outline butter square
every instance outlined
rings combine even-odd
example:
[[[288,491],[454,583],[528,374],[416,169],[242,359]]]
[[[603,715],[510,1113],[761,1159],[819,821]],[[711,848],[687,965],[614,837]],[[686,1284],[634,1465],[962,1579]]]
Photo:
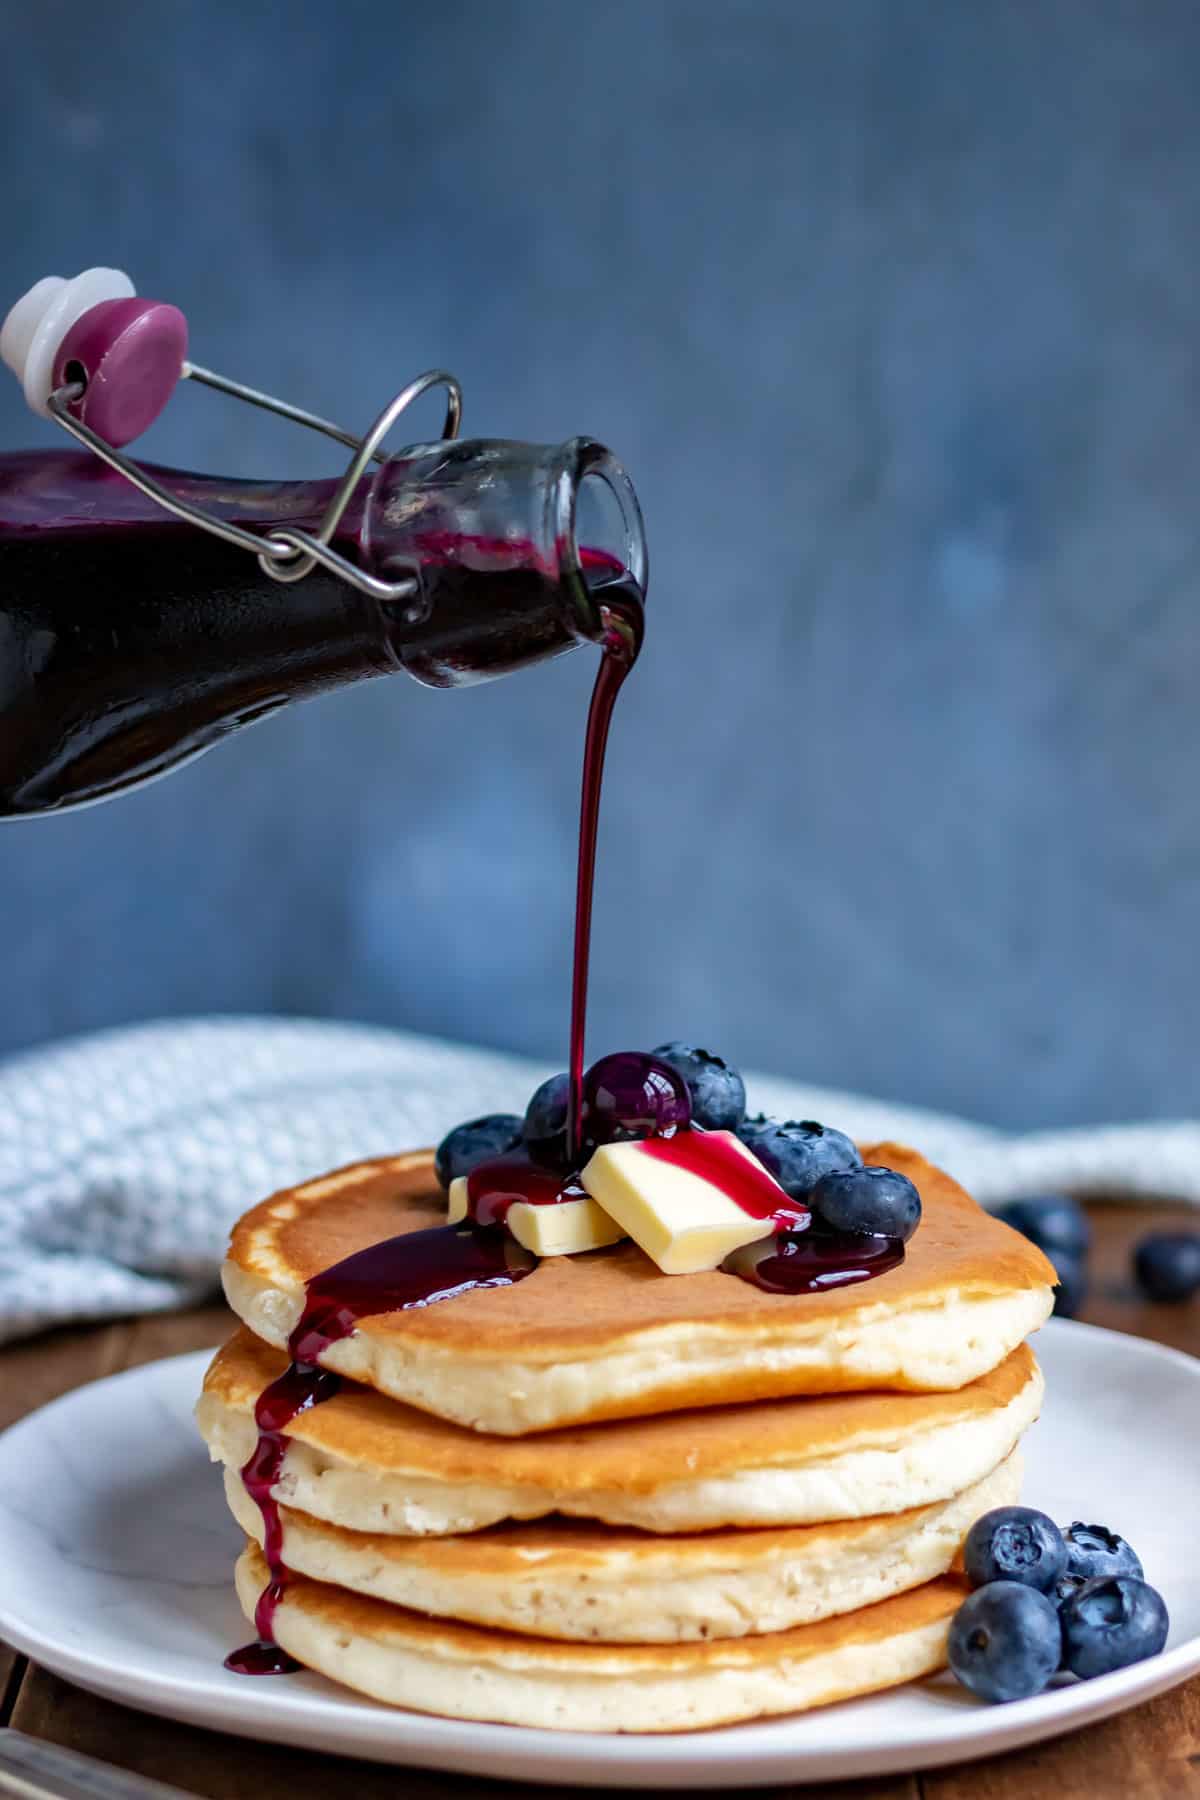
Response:
[[[627,1235],[592,1198],[582,1196],[556,1205],[535,1206],[525,1202],[515,1202],[507,1213],[506,1226],[518,1243],[535,1254],[546,1256],[573,1254],[610,1245]],[[458,1177],[453,1180],[449,1188],[447,1222],[454,1225],[468,1217],[468,1177]]]
[[[610,1245],[621,1240],[627,1234],[591,1197],[582,1197],[551,1205],[534,1206],[524,1202],[514,1203],[507,1216],[507,1227],[518,1243],[535,1254],[546,1256],[574,1254]]]
[[[771,1218],[754,1218],[700,1173],[654,1158],[636,1141],[604,1145],[590,1159],[579,1178],[585,1189],[666,1274],[683,1274],[715,1269],[732,1250],[772,1235],[777,1226]],[[732,1132],[706,1134],[729,1141],[769,1181],[771,1177]],[[789,1204],[783,1188],[779,1189],[781,1207]]]

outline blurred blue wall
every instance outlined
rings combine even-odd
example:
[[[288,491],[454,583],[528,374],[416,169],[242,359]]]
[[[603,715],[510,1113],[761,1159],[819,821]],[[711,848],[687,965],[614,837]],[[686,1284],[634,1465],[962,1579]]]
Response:
[[[467,431],[554,440],[585,430],[611,443],[633,472],[646,509],[653,565],[649,648],[617,716],[603,831],[591,1044],[598,1050],[693,1033],[733,1058],[1022,1124],[1195,1111],[1200,878],[1200,359],[1200,12],[1188,4],[1052,0],[1037,8],[943,0],[571,5],[550,0],[460,0],[459,5],[40,3],[6,10],[0,90],[4,306],[40,274],[112,261],[189,313],[196,359],[358,424],[413,372],[439,362],[465,381]],[[588,655],[458,695],[378,682],[266,723],[164,783],[105,808],[0,831],[0,1050],[145,1014],[233,1008],[348,1014],[558,1055],[565,1036],[574,825]],[[157,459],[237,473],[318,473],[334,466],[321,444],[210,396],[185,390],[142,448]],[[0,444],[53,443],[4,374]]]

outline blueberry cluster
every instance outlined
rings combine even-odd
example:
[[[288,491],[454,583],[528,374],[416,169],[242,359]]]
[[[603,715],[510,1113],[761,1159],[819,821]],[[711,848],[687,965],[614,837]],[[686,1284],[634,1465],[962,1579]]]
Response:
[[[921,1202],[915,1185],[896,1170],[867,1165],[848,1136],[816,1121],[776,1120],[746,1113],[746,1092],[741,1074],[715,1053],[675,1039],[649,1052],[620,1052],[601,1059],[585,1073],[582,1098],[583,1158],[600,1144],[672,1133],[689,1125],[706,1130],[733,1130],[791,1197],[809,1207],[814,1226],[839,1233],[880,1235],[907,1242],[921,1220]],[[566,1072],[549,1077],[534,1093],[522,1118],[514,1114],[489,1115],[454,1128],[437,1148],[435,1172],[444,1187],[479,1163],[522,1146],[542,1166],[569,1173],[567,1131],[569,1084]]]
[[[992,1701],[1020,1700],[1040,1692],[1060,1669],[1085,1679],[1118,1669],[1160,1652],[1170,1623],[1162,1596],[1144,1580],[1141,1561],[1125,1540],[1105,1527],[1074,1522],[1064,1532],[1044,1512],[1010,1505],[984,1514],[969,1531],[964,1548],[964,1570],[974,1590],[957,1611],[949,1633],[949,1663],[958,1679],[981,1698]]]
[[[1054,1265],[1058,1277],[1054,1311],[1061,1316],[1075,1317],[1086,1298],[1088,1282],[1087,1259],[1091,1244],[1091,1230],[1087,1216],[1077,1201],[1064,1195],[1038,1195],[1017,1200],[998,1210],[998,1216],[1039,1246]],[[1143,1294],[1155,1301],[1184,1302],[1200,1290],[1200,1231],[1148,1234],[1134,1247],[1133,1274]]]

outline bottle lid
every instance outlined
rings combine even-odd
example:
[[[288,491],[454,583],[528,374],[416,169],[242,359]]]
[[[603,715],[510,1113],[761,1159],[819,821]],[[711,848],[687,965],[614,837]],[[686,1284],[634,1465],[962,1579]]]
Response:
[[[134,297],[135,287],[124,271],[97,266],[69,279],[52,275],[41,279],[12,306],[0,330],[0,356],[23,386],[26,402],[37,415],[50,418],[49,398],[54,389],[52,379],[58,350],[67,334],[82,316],[101,302]]]
[[[346,557],[333,543],[339,523],[369,462],[386,460],[382,445],[393,424],[414,400],[434,386],[448,390],[443,439],[456,437],[461,419],[461,389],[453,376],[441,370],[429,370],[397,393],[362,437],[315,414],[187,360],[188,328],[183,313],[167,303],[137,298],[132,280],[121,270],[98,266],[71,278],[44,276],[13,305],[0,328],[0,357],[21,383],[30,409],[58,425],[168,513],[256,556],[265,573],[285,585],[301,580],[320,564],[372,598],[388,603],[421,599],[417,569],[386,581]],[[158,416],[181,380],[188,378],[338,441],[354,452],[314,533],[281,523],[264,535],[206,509],[163,484],[152,470],[133,461],[122,449]]]

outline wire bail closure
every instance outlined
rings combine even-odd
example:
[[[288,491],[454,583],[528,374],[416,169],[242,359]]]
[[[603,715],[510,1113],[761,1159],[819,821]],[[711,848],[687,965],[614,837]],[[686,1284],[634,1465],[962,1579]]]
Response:
[[[167,512],[255,555],[264,574],[283,585],[300,581],[319,564],[361,591],[383,602],[416,601],[405,616],[410,624],[421,621],[420,582],[416,571],[391,582],[374,576],[332,548],[332,540],[357,485],[370,462],[387,460],[380,447],[401,413],[430,389],[440,386],[447,390],[447,405],[441,440],[455,439],[461,426],[462,394],[457,378],[443,370],[427,370],[394,396],[362,438],[310,412],[185,360],[179,374],[326,436],[352,449],[353,455],[314,534],[282,524],[265,534],[248,530],[175,495],[129,457],[69,411],[86,393],[86,381],[70,380],[54,389],[45,402],[49,414],[65,431]]]

